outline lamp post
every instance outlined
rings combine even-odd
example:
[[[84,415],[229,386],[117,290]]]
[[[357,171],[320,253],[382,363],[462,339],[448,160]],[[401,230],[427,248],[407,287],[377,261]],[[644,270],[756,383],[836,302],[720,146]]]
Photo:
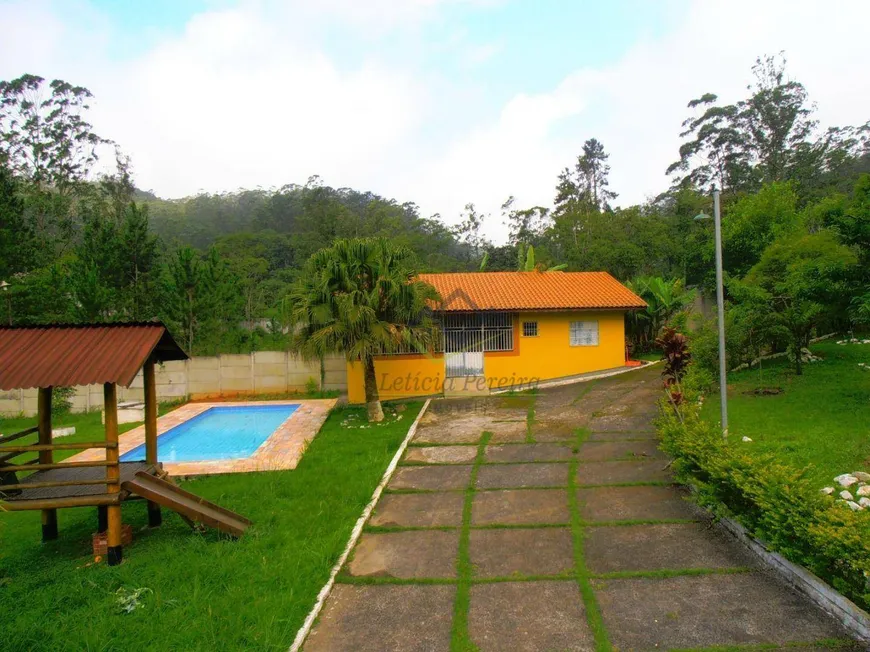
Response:
[[[0,287],[6,300],[7,305],[7,309],[8,325],[11,326],[12,322],[11,297],[9,293],[9,284],[5,280],[0,282]]]
[[[724,290],[723,279],[721,226],[720,203],[720,191],[714,185],[712,190],[714,211],[715,253],[717,303],[719,347],[719,371],[720,393],[721,424],[723,437],[727,437],[728,431],[727,400],[727,379],[725,337]],[[694,218],[697,220],[709,219],[708,215],[701,213]]]

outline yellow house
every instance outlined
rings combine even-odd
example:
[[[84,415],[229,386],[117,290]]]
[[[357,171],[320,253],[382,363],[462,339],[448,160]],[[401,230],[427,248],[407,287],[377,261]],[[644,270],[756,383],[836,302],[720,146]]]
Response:
[[[645,302],[606,272],[536,272],[423,273],[420,278],[434,286],[443,300],[436,309],[443,329],[440,346],[430,354],[402,353],[380,356],[374,360],[380,399],[390,399],[451,393],[486,393],[491,390],[525,386],[538,382],[623,367],[626,361],[624,323],[625,312],[646,307]],[[349,402],[365,402],[362,364],[348,363]]]

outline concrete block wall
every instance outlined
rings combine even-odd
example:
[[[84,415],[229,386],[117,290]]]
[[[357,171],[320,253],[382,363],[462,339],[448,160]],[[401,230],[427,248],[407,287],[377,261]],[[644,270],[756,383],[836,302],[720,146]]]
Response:
[[[309,378],[320,383],[320,367],[317,361],[307,362],[287,352],[279,351],[264,351],[248,354],[229,354],[212,357],[195,357],[185,361],[168,362],[156,367],[157,396],[160,401],[181,400],[187,397],[196,398],[243,396],[253,394],[304,391]],[[0,415],[11,416],[22,414],[30,417],[37,412],[37,389],[0,391]],[[325,373],[323,390],[347,392],[347,366],[343,356],[330,356],[324,361]],[[102,385],[78,386],[71,400],[74,413],[103,408],[103,389]],[[119,401],[144,400],[143,378],[140,371],[129,388],[119,387],[118,394]]]

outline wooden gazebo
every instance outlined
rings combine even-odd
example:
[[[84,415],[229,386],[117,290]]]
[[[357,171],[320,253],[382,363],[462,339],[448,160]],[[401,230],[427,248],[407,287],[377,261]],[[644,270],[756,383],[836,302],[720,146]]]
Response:
[[[157,398],[155,380],[155,363],[187,359],[187,355],[178,345],[161,322],[88,325],[54,325],[0,328],[0,390],[38,388],[38,418],[36,426],[20,432],[0,437],[0,510],[42,510],[42,540],[56,539],[58,534],[57,508],[98,506],[98,530],[107,533],[107,558],[110,565],[121,563],[123,553],[121,503],[127,494],[121,485],[138,473],[160,474],[157,453]],[[53,443],[51,413],[53,387],[103,384],[105,416],[105,441]],[[146,462],[119,462],[117,406],[117,385],[130,386],[140,369],[143,369],[145,414]],[[105,459],[96,461],[54,462],[53,453],[58,450],[82,450],[94,448],[105,449]],[[149,526],[158,526],[162,520],[158,503],[148,501]],[[23,444],[20,440],[34,434],[38,436],[37,444]],[[21,461],[20,457],[32,452],[38,454],[35,458]],[[17,474],[33,472],[22,479]]]

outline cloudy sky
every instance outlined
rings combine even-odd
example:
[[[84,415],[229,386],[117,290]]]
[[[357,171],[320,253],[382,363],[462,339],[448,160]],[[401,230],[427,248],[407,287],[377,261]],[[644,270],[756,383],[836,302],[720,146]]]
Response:
[[[664,170],[676,157],[687,101],[711,90],[729,102],[742,97],[755,56],[786,50],[791,74],[807,86],[823,126],[864,123],[870,116],[870,76],[866,72],[870,2],[781,0],[592,0],[141,0],[0,0],[0,80],[31,73],[88,86],[96,96],[92,120],[100,135],[114,139],[132,156],[138,185],[166,197],[304,182],[315,173],[332,186],[348,186],[419,204],[423,215],[439,213],[451,224],[468,201],[493,215],[486,228],[497,241],[504,235],[497,209],[510,194],[522,205],[551,204],[557,173],[575,158],[586,138],[597,137],[611,154],[611,184],[622,206],[642,201],[668,186]]]

